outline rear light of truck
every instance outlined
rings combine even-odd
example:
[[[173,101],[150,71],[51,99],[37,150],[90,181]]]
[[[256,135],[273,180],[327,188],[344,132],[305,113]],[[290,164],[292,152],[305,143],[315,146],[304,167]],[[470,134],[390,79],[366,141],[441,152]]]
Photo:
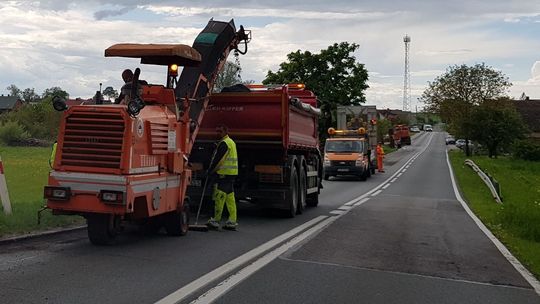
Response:
[[[99,194],[99,198],[105,203],[109,204],[113,204],[124,205],[125,203],[125,196],[124,192],[118,191],[101,190]]]
[[[71,191],[69,187],[58,187],[46,186],[44,189],[44,197],[45,199],[54,200],[69,200],[71,196]]]

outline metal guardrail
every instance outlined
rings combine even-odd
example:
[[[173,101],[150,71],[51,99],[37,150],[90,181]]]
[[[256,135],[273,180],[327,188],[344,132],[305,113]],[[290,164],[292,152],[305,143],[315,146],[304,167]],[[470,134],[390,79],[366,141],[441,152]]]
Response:
[[[502,204],[502,199],[500,187],[499,183],[492,177],[487,174],[480,169],[472,160],[468,159],[467,158],[464,162],[464,163],[472,168],[480,177],[488,187],[493,197],[497,203]]]

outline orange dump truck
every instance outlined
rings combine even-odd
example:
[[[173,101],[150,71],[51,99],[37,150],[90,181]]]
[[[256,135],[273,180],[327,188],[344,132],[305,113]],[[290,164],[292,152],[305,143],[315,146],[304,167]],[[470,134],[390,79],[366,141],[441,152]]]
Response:
[[[230,51],[250,40],[250,34],[242,28],[237,32],[233,22],[211,21],[197,37],[192,47],[184,45],[128,44],[115,45],[105,50],[105,56],[141,58],[141,63],[167,66],[167,85],[143,84],[138,81],[140,70],[136,69],[130,96],[126,105],[81,105],[69,107],[59,98],[54,99],[55,109],[64,111],[61,123],[55,160],[44,194],[48,207],[56,214],[72,214],[84,216],[87,220],[89,240],[95,244],[109,244],[113,242],[121,227],[123,221],[145,224],[156,229],[163,227],[169,235],[185,235],[189,227],[189,207],[186,189],[191,180],[191,172],[188,162],[192,147],[199,130],[213,84]],[[178,66],[185,66],[178,80]]]
[[[324,155],[324,179],[327,180],[333,176],[355,176],[364,181],[371,176],[373,169],[369,149],[369,142],[364,128],[360,128],[356,130],[336,130],[331,127],[328,131],[330,138],[326,139]]]

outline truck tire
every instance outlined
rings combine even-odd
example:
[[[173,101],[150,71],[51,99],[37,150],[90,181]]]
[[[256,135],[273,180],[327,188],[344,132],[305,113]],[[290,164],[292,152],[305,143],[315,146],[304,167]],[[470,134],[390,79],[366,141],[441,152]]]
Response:
[[[307,176],[305,168],[301,164],[299,171],[299,182],[298,201],[297,214],[301,214],[304,210],[306,206],[307,198]]]
[[[319,202],[319,195],[318,191],[307,196],[307,200],[306,202],[307,206],[312,207],[317,207],[317,206]]]
[[[290,218],[296,217],[298,204],[299,190],[298,174],[296,168],[296,167],[292,166],[291,171],[291,175],[288,193],[287,202],[286,216]]]
[[[91,243],[98,246],[105,245],[111,245],[115,243],[118,232],[118,225],[119,218],[111,214],[92,214],[87,217],[87,224],[88,236]]]
[[[187,234],[189,229],[189,203],[184,202],[182,209],[171,212],[164,214],[164,219],[163,223],[166,231],[168,235],[173,236],[183,236]]]

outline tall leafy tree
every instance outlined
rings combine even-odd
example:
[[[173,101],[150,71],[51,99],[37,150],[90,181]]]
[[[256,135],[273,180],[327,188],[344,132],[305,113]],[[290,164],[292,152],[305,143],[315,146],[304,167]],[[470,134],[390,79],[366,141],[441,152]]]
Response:
[[[22,91],[22,98],[26,103],[38,101],[40,98],[40,96],[36,93],[34,88],[27,88]]]
[[[326,130],[330,127],[335,127],[337,105],[358,105],[366,101],[364,93],[367,88],[368,73],[363,64],[357,62],[353,54],[360,46],[356,43],[342,42],[331,45],[317,53],[297,51],[287,54],[287,61],[280,64],[279,70],[275,72],[269,70],[263,84],[283,84],[300,82],[304,84],[317,95],[322,114],[319,121],[319,132],[322,137],[326,137]]]
[[[499,100],[487,101],[480,105],[472,109],[470,127],[471,138],[479,142],[487,148],[489,157],[496,157],[500,146],[506,144],[506,148],[517,139],[522,139],[527,131],[524,123],[514,107],[511,106],[509,100]]]
[[[41,97],[43,98],[41,99],[45,99],[48,97],[58,96],[64,98],[64,99],[68,99],[69,98],[69,94],[65,91],[59,87],[55,86],[55,87],[48,88],[44,90]]]
[[[7,90],[9,95],[11,96],[15,96],[19,98],[20,99],[22,99],[22,92],[16,85],[12,84],[5,89]]]
[[[239,73],[240,67],[236,64],[227,60],[222,69],[219,73],[214,86],[214,92],[218,92],[225,87],[231,86],[242,82],[241,77],[240,79]]]
[[[434,81],[429,83],[428,87],[423,93],[421,99],[426,105],[429,111],[440,115],[443,120],[448,124],[451,132],[460,137],[465,137],[467,143],[465,148],[467,155],[470,155],[468,141],[471,137],[472,112],[475,106],[478,106],[489,100],[493,100],[505,96],[508,89],[511,85],[507,76],[484,63],[480,63],[473,66],[469,66],[464,64],[451,66],[447,69],[445,73],[437,77]]]
[[[110,98],[114,99],[118,97],[119,96],[118,91],[113,88],[112,86],[109,86],[104,89],[102,94],[105,96],[106,96],[110,99],[108,100],[112,99]]]

